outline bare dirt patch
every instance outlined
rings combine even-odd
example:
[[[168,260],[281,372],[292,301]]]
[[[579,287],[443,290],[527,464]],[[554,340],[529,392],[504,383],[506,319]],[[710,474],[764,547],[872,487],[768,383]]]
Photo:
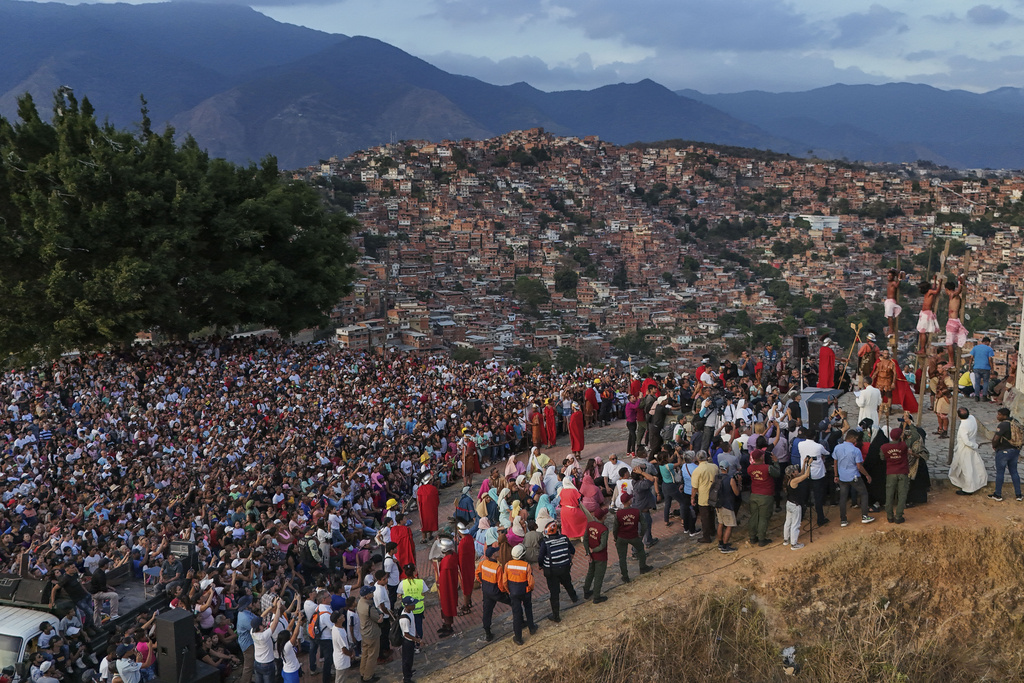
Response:
[[[570,611],[559,625],[544,621],[539,632],[519,648],[507,639],[448,666],[425,680],[510,681],[565,683],[608,681],[895,681],[1024,681],[1024,525],[1024,505],[1013,502],[995,503],[981,497],[958,498],[945,488],[927,505],[907,512],[909,524],[899,527],[880,522],[841,529],[834,525],[815,532],[815,542],[797,554],[780,545],[723,556],[712,549],[666,567],[612,592],[608,602]],[[781,654],[787,646],[795,646],[798,672],[787,674]]]

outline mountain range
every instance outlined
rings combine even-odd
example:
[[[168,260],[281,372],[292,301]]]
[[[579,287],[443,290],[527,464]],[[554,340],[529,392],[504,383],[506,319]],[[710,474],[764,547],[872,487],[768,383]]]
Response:
[[[140,96],[145,96],[153,123],[173,125],[180,134],[191,134],[214,155],[242,162],[274,154],[283,168],[294,168],[396,139],[477,139],[537,126],[560,135],[596,135],[615,144],[676,138],[766,149],[825,158],[894,162],[924,159],[960,167],[1024,167],[1024,90],[1009,87],[983,94],[941,90],[922,85],[834,86],[796,93],[751,92],[710,95],[694,91],[672,91],[652,81],[610,85],[587,91],[543,92],[525,83],[501,86],[446,72],[379,40],[328,33],[280,23],[244,6],[186,3],[71,5],[0,0],[0,116],[15,118],[17,97],[29,91],[41,110],[48,111],[54,90],[64,85],[89,98],[99,115],[120,126],[133,126],[140,118]]]

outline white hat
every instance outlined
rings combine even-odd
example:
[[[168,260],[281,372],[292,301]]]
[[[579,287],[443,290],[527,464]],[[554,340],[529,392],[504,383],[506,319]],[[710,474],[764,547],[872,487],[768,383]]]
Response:
[[[421,483],[422,485],[428,484],[431,480],[433,475],[427,474],[422,478]]]
[[[67,628],[66,633],[68,636],[72,636],[77,635],[80,631],[81,630],[77,627],[72,626]]]
[[[831,342],[831,341],[830,337],[825,337],[823,340],[822,344],[826,346],[828,346]]]
[[[518,560],[522,558],[525,553],[525,546],[522,544],[518,544],[512,548],[511,553],[513,558]]]
[[[867,335],[867,339],[870,341],[874,341],[876,340],[876,336],[874,333],[870,333]]]
[[[44,673],[49,671],[52,666],[52,662],[50,661],[44,661],[40,666],[40,671]]]
[[[213,585],[214,581],[208,578],[207,579],[203,579],[200,583],[201,590],[205,591]]]

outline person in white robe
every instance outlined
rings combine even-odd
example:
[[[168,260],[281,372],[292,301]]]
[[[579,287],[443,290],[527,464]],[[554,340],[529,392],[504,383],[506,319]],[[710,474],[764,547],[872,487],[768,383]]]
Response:
[[[882,395],[878,388],[868,384],[863,390],[855,392],[856,400],[856,404],[859,408],[858,425],[865,419],[871,419],[874,426],[876,427],[880,425],[880,420],[879,409],[882,404]]]
[[[966,408],[959,408],[957,412],[961,421],[956,432],[956,443],[952,462],[949,469],[949,482],[960,489],[957,495],[968,495],[977,491],[986,486],[987,482],[987,472],[979,450],[977,441],[978,425],[976,418],[970,414]]]

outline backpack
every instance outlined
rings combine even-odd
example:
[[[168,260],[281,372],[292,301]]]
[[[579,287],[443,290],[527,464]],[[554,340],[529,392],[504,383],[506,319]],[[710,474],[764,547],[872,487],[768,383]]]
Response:
[[[314,641],[319,640],[323,629],[321,627],[320,623],[321,621],[320,616],[328,612],[326,612],[321,610],[319,605],[315,610],[307,626],[307,634]]]
[[[389,637],[392,647],[401,647],[406,639],[401,627],[400,623],[402,619],[410,619],[406,614],[402,614],[398,619],[393,619],[390,628]]]
[[[321,550],[320,545],[316,537],[311,537],[304,540],[300,551],[300,560],[303,565],[311,569],[322,568],[325,559],[321,557]]]
[[[666,424],[661,430],[660,435],[662,440],[668,442],[672,441],[674,436],[675,427],[675,423]]]
[[[1015,418],[1011,418],[1010,423],[1010,430],[1009,443],[1015,448],[1020,448],[1024,443],[1024,424],[1019,420]]]
[[[720,470],[718,470],[714,476],[711,489],[708,496],[708,507],[718,507],[718,502],[723,478]]]

